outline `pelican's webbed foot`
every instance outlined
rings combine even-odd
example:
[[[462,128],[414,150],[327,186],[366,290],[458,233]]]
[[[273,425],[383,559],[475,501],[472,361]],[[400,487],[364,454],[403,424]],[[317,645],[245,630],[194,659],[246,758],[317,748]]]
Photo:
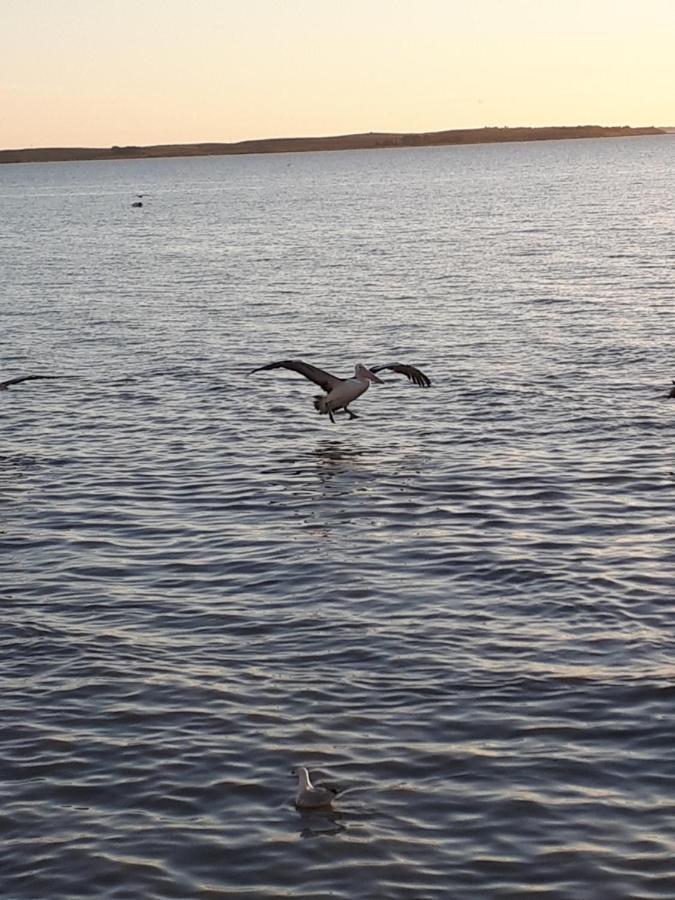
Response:
[[[357,419],[359,416],[350,410],[346,408],[345,411],[349,416],[350,420],[355,419]]]

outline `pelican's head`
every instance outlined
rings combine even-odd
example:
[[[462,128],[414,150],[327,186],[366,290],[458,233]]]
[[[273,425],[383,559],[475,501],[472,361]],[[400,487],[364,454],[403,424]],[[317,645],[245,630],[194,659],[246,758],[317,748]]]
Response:
[[[360,363],[355,366],[355,377],[360,380],[368,380],[380,384],[385,383],[379,378],[373,372],[364,365]]]
[[[675,380],[673,380],[673,387],[668,395],[668,398],[675,398]]]

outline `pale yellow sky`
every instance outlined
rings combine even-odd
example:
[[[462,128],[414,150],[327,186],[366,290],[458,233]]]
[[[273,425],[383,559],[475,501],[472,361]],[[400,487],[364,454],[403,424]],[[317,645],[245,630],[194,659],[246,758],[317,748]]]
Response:
[[[420,131],[493,125],[617,124],[675,126],[675,0],[104,0],[0,0],[0,148],[230,141],[261,137],[339,134],[368,131]]]

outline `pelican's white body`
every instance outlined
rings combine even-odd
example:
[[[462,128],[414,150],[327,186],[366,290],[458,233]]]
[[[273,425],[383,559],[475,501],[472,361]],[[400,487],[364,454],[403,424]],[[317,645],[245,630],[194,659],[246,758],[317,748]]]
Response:
[[[348,405],[364,393],[368,388],[370,382],[382,383],[382,381],[364,365],[358,363],[354,376],[338,383],[324,396],[316,397],[316,409],[323,413],[334,412],[340,409],[347,409]]]
[[[322,412],[327,412],[329,409],[334,412],[338,410],[346,407],[365,392],[369,386],[369,380],[365,378],[361,378],[353,377],[346,380],[334,388],[327,394],[318,398],[317,408]]]

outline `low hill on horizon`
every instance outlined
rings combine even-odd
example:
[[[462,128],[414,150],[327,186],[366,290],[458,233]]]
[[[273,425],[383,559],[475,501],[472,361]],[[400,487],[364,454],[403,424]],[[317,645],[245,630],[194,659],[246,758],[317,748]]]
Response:
[[[324,137],[274,138],[227,143],[207,143],[131,146],[114,146],[107,148],[79,148],[75,147],[33,148],[0,150],[0,164],[7,163],[102,160],[267,153],[309,152],[363,149],[391,149],[395,148],[490,143],[620,137],[667,134],[669,129],[653,127],[605,126],[580,126],[526,127],[488,127],[476,129],[460,129],[419,133],[369,133]]]

